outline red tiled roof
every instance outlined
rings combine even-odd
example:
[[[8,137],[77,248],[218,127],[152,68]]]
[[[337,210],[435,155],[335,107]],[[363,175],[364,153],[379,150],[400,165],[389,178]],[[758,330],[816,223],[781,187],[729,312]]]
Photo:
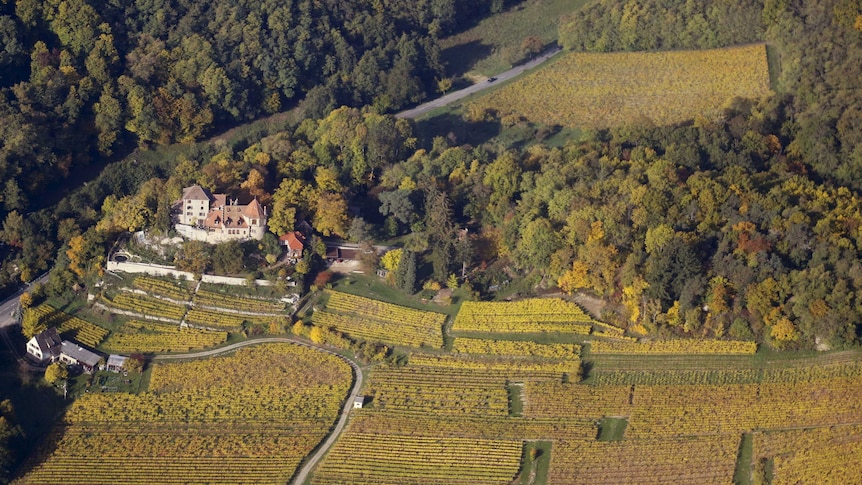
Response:
[[[204,223],[206,227],[213,228],[219,227],[230,228],[243,228],[248,226],[242,216],[242,206],[233,206],[229,205],[220,210],[214,209],[209,212]]]
[[[279,240],[285,242],[287,247],[292,250],[302,250],[304,247],[304,236],[300,232],[296,231],[292,231],[285,234],[280,237]]]

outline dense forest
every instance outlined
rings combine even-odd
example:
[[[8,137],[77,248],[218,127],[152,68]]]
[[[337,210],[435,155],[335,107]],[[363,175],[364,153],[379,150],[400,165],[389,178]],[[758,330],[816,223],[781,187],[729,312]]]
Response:
[[[123,194],[135,189],[146,177],[115,177],[75,211],[21,216],[57,200],[55,192],[64,192],[68,179],[80,180],[82,172],[101,169],[104,160],[131,152],[137,146],[195,141],[214,132],[264,115],[286,110],[304,99],[303,111],[312,117],[323,116],[338,105],[371,105],[383,113],[417,102],[436,89],[436,80],[444,75],[436,39],[506,5],[501,0],[341,2],[333,1],[249,2],[205,3],[184,1],[122,2],[84,0],[0,2],[0,220],[10,217],[14,227],[0,253],[5,262],[0,287],[6,287],[18,279],[25,281],[47,268],[60,240],[55,229],[61,219],[74,219],[74,224],[86,228],[95,218],[82,208],[98,209],[107,193]]]
[[[442,75],[437,38],[458,28],[458,19],[474,18],[489,10],[491,2],[442,0],[422,2],[254,2],[202,3],[183,1],[127,2],[26,0],[0,3],[0,32],[3,48],[0,52],[0,113],[3,129],[0,174],[7,183],[2,189],[4,209],[21,210],[46,182],[54,182],[98,156],[108,155],[127,144],[191,142],[219,127],[231,125],[288,108],[307,95],[308,113],[318,116],[341,104],[373,105],[382,112],[421,101]]]
[[[211,145],[154,165],[119,164],[52,211],[22,216],[27,207],[14,205],[15,193],[26,199],[35,165],[19,169],[21,186],[8,185],[2,237],[11,262],[32,275],[60,249],[49,292],[96,278],[107,248],[121,232],[147,227],[166,231],[168,204],[191,182],[245,197],[254,196],[271,207],[270,230],[277,235],[307,220],[318,234],[361,241],[401,236],[408,258],[417,258],[419,280],[442,283],[462,272],[479,297],[492,296],[489,289],[519,278],[525,291],[557,287],[567,292],[586,291],[610,302],[603,318],[641,331],[754,339],[781,348],[811,348],[816,342],[837,347],[857,344],[862,306],[862,201],[859,197],[862,128],[859,116],[862,4],[845,0],[821,2],[703,2],[597,2],[561,24],[561,39],[569,48],[604,50],[703,47],[767,39],[780,68],[775,95],[765,100],[732,100],[721,117],[696,119],[676,127],[633,126],[593,132],[558,149],[535,143],[517,147],[457,144],[455,136],[440,136],[423,146],[412,123],[380,112],[421,98],[386,95],[387,82],[372,82],[370,92],[356,88],[358,63],[350,75],[317,80],[288,95],[278,83],[279,103],[288,103],[304,89],[315,108],[292,129],[236,145]],[[438,22],[440,32],[429,31],[431,21],[405,5],[404,16],[390,15],[391,52],[373,42],[355,53],[360,59],[379,48],[397,58],[399,42],[414,42],[416,94],[440,71],[432,63],[433,37],[458,25],[453,19]],[[249,63],[231,70],[244,51],[238,43],[224,65],[225,73],[249,72],[248,83],[260,82],[260,90],[212,103],[213,123],[253,116],[266,108],[268,78]],[[159,81],[188,89],[182,97],[208,100],[202,87],[180,82],[175,69],[154,69],[147,83],[128,67],[142,51],[119,48],[126,60],[117,67],[117,94],[124,78],[152,96],[138,106],[158,108],[157,96],[174,92]],[[147,13],[138,13],[125,21],[166,45],[162,67],[182,58],[182,45],[194,36],[161,31],[165,23],[131,22]],[[704,37],[660,36],[654,26],[690,11],[699,13],[714,29]],[[24,119],[17,91],[32,92],[39,63],[6,90],[9,116]],[[85,61],[70,68],[82,73],[90,54],[45,45],[46,58],[60,57],[51,73],[63,72],[63,51]],[[23,22],[20,1],[10,18],[21,32],[43,32],[54,24]],[[746,30],[731,22],[712,23],[715,16],[755,18]],[[596,39],[596,19],[614,19],[607,27],[609,42]],[[213,14],[220,32],[231,23],[211,10],[188,19],[192,23]],[[636,12],[636,29],[626,31],[621,12]],[[4,141],[6,150],[28,132],[19,128]],[[133,113],[124,111],[123,127],[137,127]],[[57,156],[57,148],[25,142],[27,149],[42,148]],[[227,47],[213,29],[210,45]],[[366,107],[327,109],[343,102]],[[178,139],[173,127],[169,137],[149,141],[164,142]],[[437,7],[420,3],[420,11],[438,12]],[[70,131],[57,127],[57,144]],[[467,227],[470,237],[457,237],[457,229]],[[122,106],[133,107],[127,91]],[[202,65],[179,62],[193,71]],[[379,76],[397,72],[378,68]],[[194,23],[197,33],[211,31]],[[31,159],[6,155],[9,161]],[[98,138],[99,130],[82,130]],[[66,118],[42,115],[53,122]]]
[[[660,0],[600,0],[560,23],[560,43],[568,49],[605,52],[625,50],[643,50],[721,47],[767,40],[777,77],[777,90],[784,98],[779,108],[789,123],[785,128],[790,139],[787,152],[817,174],[818,178],[862,190],[862,116],[860,100],[860,67],[862,63],[860,40],[862,5],[858,0],[831,0],[825,1],[781,0],[709,1],[705,2]]]
[[[586,6],[561,22],[559,36],[561,45],[570,50],[600,52],[687,49],[708,49],[756,42],[764,40],[765,29],[764,18],[761,14],[764,6],[762,0],[724,1],[635,0],[601,0]]]

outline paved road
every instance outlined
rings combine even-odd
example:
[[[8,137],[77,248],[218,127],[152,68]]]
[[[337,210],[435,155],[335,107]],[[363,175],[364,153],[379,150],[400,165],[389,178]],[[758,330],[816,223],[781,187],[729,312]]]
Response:
[[[526,63],[494,76],[495,81],[491,82],[483,81],[472,85],[461,90],[450,93],[446,95],[413,108],[397,113],[395,116],[399,118],[416,118],[434,109],[448,105],[469,95],[491,87],[517,76],[525,71],[537,66],[546,61],[561,51],[561,48],[555,47],[538,57]]]
[[[17,323],[13,315],[19,303],[20,296],[34,284],[39,283],[44,283],[48,278],[48,274],[47,272],[31,282],[26,286],[8,298],[0,304],[0,327],[6,327],[14,325]]]
[[[355,375],[354,384],[346,400],[340,416],[336,425],[326,439],[301,467],[297,472],[292,483],[301,485],[307,480],[308,476],[318,462],[335,442],[346,424],[354,400],[358,393],[363,381],[363,373],[356,363],[345,357],[325,349],[286,337],[266,337],[232,344],[221,348],[192,353],[155,356],[154,360],[161,361],[196,358],[212,356],[232,351],[245,346],[267,343],[288,343],[300,345],[337,356],[347,362],[351,367]]]

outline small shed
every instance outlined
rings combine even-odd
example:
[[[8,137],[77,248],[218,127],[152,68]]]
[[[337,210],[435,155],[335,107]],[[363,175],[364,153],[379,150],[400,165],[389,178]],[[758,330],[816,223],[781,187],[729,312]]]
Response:
[[[356,409],[362,409],[365,401],[365,397],[363,396],[356,396],[354,400],[353,408]]]
[[[124,370],[125,364],[128,358],[124,356],[113,354],[111,354],[108,358],[106,366],[106,370],[113,372],[121,372]]]

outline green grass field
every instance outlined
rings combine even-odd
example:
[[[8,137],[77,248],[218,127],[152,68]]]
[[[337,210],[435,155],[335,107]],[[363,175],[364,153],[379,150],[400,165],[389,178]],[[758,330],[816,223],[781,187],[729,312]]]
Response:
[[[548,441],[533,441],[525,443],[524,450],[524,455],[521,475],[521,479],[518,483],[522,485],[543,485],[547,484],[547,477],[552,449],[552,443]]]
[[[524,58],[521,46],[524,39],[529,36],[537,36],[546,45],[557,41],[559,20],[561,16],[572,13],[587,4],[589,0],[527,0],[502,13],[489,16],[470,29],[441,40],[443,59],[447,64],[447,73],[454,77],[465,75],[492,75],[507,69]]]
[[[623,439],[626,427],[627,427],[628,423],[625,418],[619,418],[605,417],[600,421],[599,428],[599,434],[597,438],[598,441],[619,441]]]
[[[510,115],[521,116],[535,123],[568,127],[597,128],[626,125],[664,125],[678,123],[699,116],[713,117],[720,114],[723,107],[734,97],[758,98],[770,93],[770,79],[765,45],[758,44],[733,48],[709,50],[637,53],[568,53],[550,61],[543,67],[473,102],[475,107],[495,111],[499,119]]]

